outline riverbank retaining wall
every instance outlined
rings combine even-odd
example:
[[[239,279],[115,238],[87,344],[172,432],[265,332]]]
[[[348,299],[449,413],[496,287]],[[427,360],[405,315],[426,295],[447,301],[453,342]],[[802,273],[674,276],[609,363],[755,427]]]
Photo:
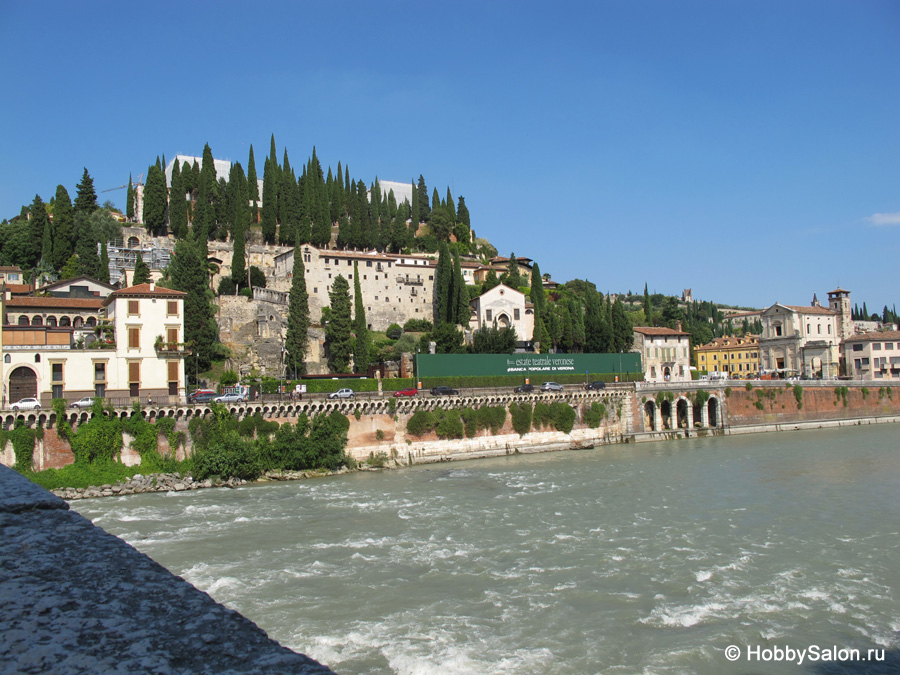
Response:
[[[723,433],[736,427],[761,428],[777,425],[823,421],[883,418],[900,415],[900,386],[871,386],[816,382],[756,382],[711,386],[703,381],[694,383],[617,385],[603,392],[567,391],[561,394],[526,395],[500,392],[456,397],[420,397],[407,399],[369,398],[348,401],[318,400],[298,402],[255,403],[231,406],[231,412],[238,417],[257,414],[280,423],[296,421],[297,415],[340,412],[350,420],[347,453],[359,461],[381,452],[405,464],[565,448],[579,448],[631,440],[646,440]],[[406,433],[407,420],[418,410],[497,406],[536,401],[568,403],[578,411],[575,426],[570,434],[538,428],[521,437],[512,430],[510,417],[496,435],[482,430],[474,438],[440,439],[432,432],[417,438]],[[35,469],[59,468],[75,461],[68,443],[57,435],[54,413],[48,411],[38,421],[33,414],[23,422],[43,425],[43,433],[34,450]],[[183,431],[188,445],[174,449],[179,460],[190,453],[189,420],[213,414],[207,406],[150,409],[141,412],[151,421],[163,416],[175,419],[175,430]],[[607,419],[598,428],[590,429],[581,419],[584,406],[596,402],[603,403],[608,409]],[[126,439],[121,461],[132,466],[141,461]],[[11,467],[16,459],[10,442],[0,452],[0,463]],[[83,411],[68,418],[73,427],[89,418]],[[159,436],[161,453],[172,452],[165,437]]]

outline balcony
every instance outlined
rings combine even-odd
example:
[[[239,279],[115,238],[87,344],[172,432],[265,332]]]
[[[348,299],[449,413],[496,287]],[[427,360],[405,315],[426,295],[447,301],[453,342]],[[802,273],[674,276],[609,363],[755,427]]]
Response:
[[[412,279],[407,276],[399,275],[395,278],[397,282],[405,285],[414,286],[423,286],[423,279]]]
[[[182,357],[189,356],[191,352],[189,343],[182,343],[165,341],[159,336],[154,344],[154,348],[159,356],[177,356]]]

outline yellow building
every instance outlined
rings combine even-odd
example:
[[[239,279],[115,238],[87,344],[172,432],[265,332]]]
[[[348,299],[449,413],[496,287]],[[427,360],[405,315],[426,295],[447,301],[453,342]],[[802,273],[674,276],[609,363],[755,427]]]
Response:
[[[699,371],[728,373],[730,377],[737,379],[755,377],[759,371],[759,336],[753,335],[747,335],[742,337],[720,337],[707,344],[695,347],[696,366]]]

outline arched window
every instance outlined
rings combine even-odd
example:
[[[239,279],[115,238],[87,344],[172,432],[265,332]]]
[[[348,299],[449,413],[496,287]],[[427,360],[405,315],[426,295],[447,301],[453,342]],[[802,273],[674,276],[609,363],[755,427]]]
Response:
[[[96,325],[96,318],[92,316],[87,319],[86,324],[87,326],[91,327],[95,327]]]
[[[35,315],[37,316],[32,317],[31,325],[34,326],[42,326],[43,324],[43,320],[41,316]]]
[[[71,325],[71,321],[69,317],[65,316],[64,316],[59,319],[59,326],[62,327],[70,327]]]
[[[9,354],[5,354],[7,355],[4,355],[4,363],[11,363],[11,358]]]
[[[58,323],[56,317],[51,315],[52,316],[48,316],[46,325],[50,327],[57,327]]]
[[[132,249],[137,248],[141,245],[138,238],[133,236],[128,239],[128,248]]]
[[[40,363],[41,359],[40,354],[35,354],[35,355],[34,359],[35,363]]]
[[[73,327],[78,328],[82,327],[84,323],[82,317],[79,316],[74,319],[73,323]]]
[[[22,326],[26,326],[29,325],[29,320],[27,316],[21,315],[18,320],[18,325]]]

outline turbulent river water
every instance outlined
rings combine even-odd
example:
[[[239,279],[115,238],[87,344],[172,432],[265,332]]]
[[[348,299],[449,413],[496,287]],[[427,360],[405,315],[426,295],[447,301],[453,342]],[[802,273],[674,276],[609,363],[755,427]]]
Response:
[[[444,464],[243,488],[142,495],[73,502],[72,507],[223,603],[250,618],[281,643],[318,659],[340,673],[456,674],[469,673],[884,673],[900,671],[900,427],[887,424],[854,428],[675,441]]]

